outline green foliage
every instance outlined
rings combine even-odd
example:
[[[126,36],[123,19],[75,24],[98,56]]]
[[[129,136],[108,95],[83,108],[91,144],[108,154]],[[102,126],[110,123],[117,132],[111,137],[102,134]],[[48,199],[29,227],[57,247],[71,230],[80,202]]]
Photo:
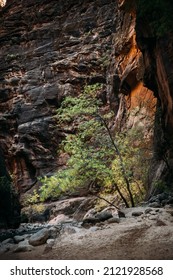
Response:
[[[20,54],[18,53],[14,54],[7,54],[6,58],[5,59],[10,62],[11,61],[19,58],[20,56]]]
[[[28,194],[24,197],[23,202],[23,206],[26,206],[38,203],[40,201],[40,197],[37,191],[35,189],[32,194]]]
[[[111,113],[103,112],[101,109],[102,102],[95,98],[97,91],[101,90],[101,85],[96,84],[91,86],[86,86],[82,94],[77,97],[66,97],[58,111],[58,125],[64,129],[66,125],[75,124],[75,133],[67,135],[61,146],[62,152],[68,154],[69,158],[65,168],[57,172],[54,176],[46,177],[41,180],[43,184],[40,190],[40,198],[43,201],[49,198],[56,198],[61,194],[85,186],[89,187],[94,186],[99,187],[101,193],[108,193],[114,189],[125,203],[128,207],[133,199],[137,201],[139,194],[142,195],[141,189],[138,185],[142,186],[143,182],[137,177],[136,167],[138,170],[139,152],[138,146],[134,141],[134,135],[129,133],[116,135],[116,140],[109,130],[108,123],[112,117]],[[131,190],[133,193],[131,198]]]
[[[36,221],[37,221],[37,218],[38,220],[40,215],[40,221],[43,217],[44,220],[44,213],[46,209],[45,204],[41,203],[36,203],[38,204],[29,204],[29,205],[22,208],[21,219],[22,222],[25,223],[31,222],[32,223]],[[36,220],[34,220],[34,218],[35,216]]]
[[[137,3],[138,5],[137,18],[142,18],[148,22],[154,34],[152,35],[156,35],[158,37],[165,35],[168,31],[173,31],[173,20],[172,16],[173,12],[173,4],[171,0],[152,0],[148,1],[144,0],[138,0]]]
[[[90,97],[96,97],[97,92],[102,89],[102,84],[98,83],[97,83],[90,85],[86,85],[84,88],[83,93],[86,94],[90,95]]]

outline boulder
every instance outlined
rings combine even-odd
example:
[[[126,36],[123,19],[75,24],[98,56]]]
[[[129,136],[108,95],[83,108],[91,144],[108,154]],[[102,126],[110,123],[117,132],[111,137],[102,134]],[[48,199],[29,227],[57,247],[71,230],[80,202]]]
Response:
[[[70,220],[69,217],[63,214],[60,214],[56,216],[56,217],[51,220],[50,220],[48,224],[51,225],[60,225],[58,224],[66,222]]]
[[[95,223],[103,222],[113,217],[112,213],[110,213],[112,212],[107,210],[103,210],[100,212],[96,212],[96,210],[94,209],[90,209],[86,214],[83,219],[83,221],[82,225],[87,224],[97,224]]]
[[[16,248],[15,248],[13,252],[15,253],[20,252],[25,252],[33,250],[34,247],[29,244],[27,240],[20,242]]]
[[[29,239],[29,244],[33,246],[37,246],[41,245],[45,243],[49,237],[49,230],[45,228],[46,229],[43,229],[32,235]]]

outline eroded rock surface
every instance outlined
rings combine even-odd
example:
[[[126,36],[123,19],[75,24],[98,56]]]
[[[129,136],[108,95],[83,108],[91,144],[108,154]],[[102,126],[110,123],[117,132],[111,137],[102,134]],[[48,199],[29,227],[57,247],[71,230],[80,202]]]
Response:
[[[78,95],[86,84],[103,83],[102,97],[106,106],[111,107],[115,113],[115,118],[112,122],[112,127],[133,127],[138,121],[146,130],[146,134],[152,134],[151,124],[153,120],[155,101],[151,91],[144,87],[141,81],[142,61],[142,56],[136,44],[135,37],[135,15],[131,12],[126,13],[119,6],[119,1],[106,0],[88,1],[77,0],[73,1],[24,1],[10,0],[0,12],[0,43],[1,47],[0,56],[1,61],[0,72],[1,81],[0,108],[0,142],[4,152],[8,169],[13,175],[17,189],[24,192],[36,186],[38,176],[50,175],[65,163],[64,157],[58,157],[56,152],[59,144],[67,131],[60,131],[56,125],[55,113],[63,98],[68,95]]]
[[[115,17],[117,6],[113,1],[63,1],[14,1],[9,1],[1,12],[0,23],[1,66],[0,70],[1,82],[0,108],[1,114],[0,118],[1,130],[1,145],[5,153],[8,167],[14,176],[17,188],[22,192],[30,188],[36,183],[37,177],[51,173],[64,163],[61,158],[57,163],[57,148],[65,132],[57,129],[55,117],[56,110],[65,96],[78,94],[85,84],[98,82],[106,84],[106,64],[109,64],[113,36],[116,30]]]

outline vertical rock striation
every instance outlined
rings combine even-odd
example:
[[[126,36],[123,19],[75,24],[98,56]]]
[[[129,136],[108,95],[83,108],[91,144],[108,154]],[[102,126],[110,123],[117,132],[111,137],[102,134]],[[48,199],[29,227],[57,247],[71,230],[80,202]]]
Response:
[[[160,186],[163,191],[165,186],[169,191],[173,190],[172,178],[173,164],[173,67],[172,69],[173,61],[173,37],[172,20],[173,4],[169,1],[160,1],[158,6],[158,2],[154,1],[150,4],[148,15],[144,11],[137,10],[137,21],[136,25],[138,46],[142,52],[143,56],[144,73],[143,78],[145,85],[154,92],[154,94],[157,98],[157,106],[154,131],[154,157],[150,172],[150,190],[149,195],[161,190],[155,187]],[[153,13],[154,10],[158,10],[156,14]]]
[[[154,115],[155,113],[156,99],[153,94],[152,90],[151,90],[143,84],[143,73],[144,69],[143,64],[143,57],[142,53],[138,47],[136,41],[136,32],[135,28],[136,24],[136,12],[133,5],[135,1],[131,1],[129,6],[129,1],[118,1],[117,26],[116,33],[113,39],[112,55],[113,57],[107,76],[108,84],[108,93],[110,102],[110,106],[114,108],[116,115],[115,121],[117,126],[123,129],[127,128],[129,129],[134,127],[137,125],[144,128],[146,137],[151,138],[152,136]]]

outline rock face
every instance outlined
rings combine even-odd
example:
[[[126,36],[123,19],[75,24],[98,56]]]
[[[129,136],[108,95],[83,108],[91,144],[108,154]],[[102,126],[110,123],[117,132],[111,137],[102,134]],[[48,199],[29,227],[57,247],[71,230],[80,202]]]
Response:
[[[170,2],[165,5],[165,1],[160,1],[158,9],[162,9],[161,15],[161,19],[156,16],[153,17],[141,15],[138,9],[137,14],[137,22],[136,26],[137,34],[137,39],[138,45],[142,52],[143,56],[143,79],[146,86],[154,92],[154,94],[157,98],[157,106],[155,124],[154,151],[154,160],[150,172],[150,190],[149,195],[151,195],[157,191],[155,187],[155,182],[162,181],[162,189],[166,185],[170,191],[173,189],[172,179],[173,163],[173,143],[172,139],[173,121],[173,111],[172,107],[173,101],[173,67],[172,69],[173,61],[173,33],[172,26],[169,26],[169,15],[173,10],[173,4]],[[155,20],[155,26],[152,24],[152,20]],[[163,17],[166,13],[166,18]],[[171,17],[170,22],[173,22]],[[154,29],[157,25],[157,30]],[[160,24],[164,24],[164,27]]]
[[[106,70],[109,63],[113,37],[116,31],[116,20],[117,6],[114,1],[63,1],[20,1],[10,0],[0,12],[0,39],[1,51],[0,55],[1,63],[0,73],[1,81],[0,108],[1,113],[0,120],[0,142],[7,161],[7,167],[14,176],[15,183],[20,192],[24,192],[35,184],[38,176],[50,174],[64,163],[62,159],[58,160],[56,151],[65,131],[58,131],[54,117],[63,97],[69,95],[78,94],[85,84],[98,82],[106,84]]]
[[[65,131],[58,131],[55,118],[56,111],[64,96],[78,94],[88,82],[92,84],[98,82],[105,85],[105,99],[115,111],[115,125],[121,126],[128,106],[129,117],[127,126],[132,127],[137,121],[146,126],[143,115],[153,116],[155,102],[151,92],[140,81],[140,65],[142,56],[135,42],[135,17],[131,14],[120,10],[116,1],[82,1],[78,0],[74,1],[20,1],[10,0],[1,12],[0,26],[1,62],[0,74],[1,78],[1,90],[0,101],[1,121],[0,140],[7,162],[7,167],[14,176],[15,184],[21,193],[29,189],[36,183],[38,176],[50,174],[64,163],[62,158],[57,158],[56,151]],[[134,108],[139,107],[141,102],[145,103],[151,98],[150,107],[144,105],[139,118],[132,117],[130,113]]]
[[[59,130],[56,124],[56,110],[60,105],[63,98],[68,95],[76,95],[80,93],[86,84],[103,83],[104,89],[102,93],[105,104],[114,110],[115,116],[112,126],[121,129],[134,127],[137,123],[145,129],[145,133],[150,140],[152,136],[156,99],[152,92],[153,88],[144,86],[142,80],[145,68],[143,66],[143,56],[136,43],[135,23],[136,17],[133,9],[124,10],[124,1],[102,0],[47,1],[43,0],[30,0],[26,1],[8,0],[6,4],[0,11],[0,58],[1,62],[0,69],[0,144],[5,156],[7,168],[13,176],[16,189],[21,193],[36,187],[38,176],[50,175],[65,163],[65,159],[57,155],[58,146],[67,131]]]
[[[6,168],[5,163],[4,156],[0,148],[0,228],[4,228],[8,227],[15,228],[19,226],[20,222],[20,207],[18,197],[16,194],[15,190],[13,188],[12,181]]]

